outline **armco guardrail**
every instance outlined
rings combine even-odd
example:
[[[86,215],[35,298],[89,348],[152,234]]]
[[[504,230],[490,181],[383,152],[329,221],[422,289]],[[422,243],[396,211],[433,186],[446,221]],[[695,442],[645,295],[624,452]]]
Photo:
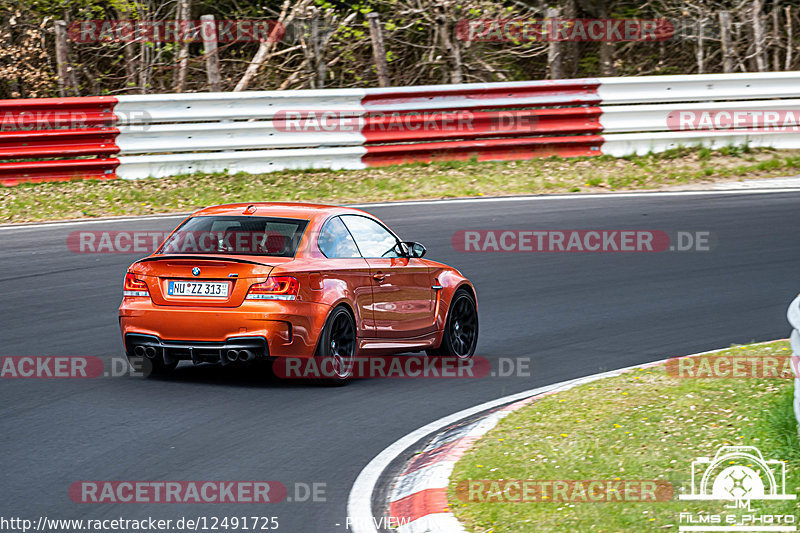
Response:
[[[795,415],[798,422],[798,436],[800,439],[800,294],[790,305],[787,313],[788,319],[793,328],[790,339],[793,354],[792,361],[792,368],[796,376],[795,381],[794,408]]]
[[[699,144],[712,147],[746,144],[800,149],[800,128],[756,130],[746,125],[725,129],[676,129],[677,112],[800,113],[800,72],[759,73],[585,79],[386,88],[138,95],[112,97],[0,100],[0,182],[7,185],[20,182],[77,178],[129,178],[156,177],[195,172],[262,172],[292,168],[352,169],[408,162],[455,159],[509,160],[551,155],[582,156],[605,154],[620,156]]]

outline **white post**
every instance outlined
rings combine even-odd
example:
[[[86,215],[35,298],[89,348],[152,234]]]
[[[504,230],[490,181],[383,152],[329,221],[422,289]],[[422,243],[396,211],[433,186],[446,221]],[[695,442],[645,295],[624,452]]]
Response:
[[[219,59],[217,45],[218,37],[216,24],[214,15],[201,15],[202,38],[204,43],[208,84],[210,92],[219,92],[221,88],[219,65]]]

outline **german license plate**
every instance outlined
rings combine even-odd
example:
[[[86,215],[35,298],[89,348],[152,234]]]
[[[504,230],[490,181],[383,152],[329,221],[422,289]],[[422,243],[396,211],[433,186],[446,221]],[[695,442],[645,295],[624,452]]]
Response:
[[[182,281],[169,281],[167,293],[170,296],[207,297],[228,298],[229,284],[224,282],[183,281]]]

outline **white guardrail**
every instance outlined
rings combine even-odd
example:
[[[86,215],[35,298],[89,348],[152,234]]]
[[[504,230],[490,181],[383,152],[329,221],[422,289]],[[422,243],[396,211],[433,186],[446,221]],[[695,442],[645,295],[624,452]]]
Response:
[[[792,349],[793,353],[792,368],[795,374],[795,382],[794,401],[793,403],[795,415],[798,422],[798,438],[800,438],[800,295],[790,304],[787,314],[788,319],[793,328],[790,339]]]
[[[56,114],[66,109],[76,116],[102,116],[108,122],[90,131],[76,127],[35,132],[0,131],[1,156],[14,161],[0,164],[0,183],[70,177],[143,178],[198,172],[242,171],[256,173],[295,168],[355,169],[407,162],[455,159],[505,160],[554,155],[566,157],[605,154],[619,156],[664,151],[681,145],[719,147],[733,144],[800,150],[800,71],[787,72],[597,78],[379,88],[136,95],[74,98],[0,100],[0,114],[23,122],[30,113]],[[734,115],[748,119],[742,122],[682,121],[681,117],[708,115],[719,118]],[[753,127],[751,118],[778,117],[765,127]],[[81,159],[56,162],[51,157],[72,155]]]
[[[638,77],[386,88],[119,96],[114,112],[119,118],[119,176],[125,178],[156,177],[200,171],[259,172],[296,168],[355,169],[396,162],[457,157],[454,152],[490,159],[531,157],[525,150],[492,151],[479,143],[488,138],[520,139],[551,138],[554,152],[564,156],[602,154],[618,156],[664,151],[675,147],[700,145],[716,148],[732,145],[800,149],[800,128],[775,131],[734,128],[718,130],[678,130],[675,126],[678,112],[796,112],[800,118],[800,72]],[[369,117],[379,114],[432,114],[455,110],[474,111],[504,109],[550,110],[565,113],[586,107],[598,110],[594,121],[587,119],[585,129],[564,132],[558,121],[541,121],[532,130],[505,136],[484,132],[471,138],[465,130],[466,140],[436,138],[444,127],[434,128],[414,139],[405,139],[401,126],[395,140],[371,141],[365,130]],[[274,119],[287,111],[317,116],[327,111],[342,120],[355,116],[358,126],[325,131],[313,127],[303,131],[287,131],[286,123],[276,127]],[[576,151],[572,146],[581,134],[598,136],[594,147]],[[392,158],[369,157],[387,146],[392,146]],[[437,155],[442,140],[450,141]]]

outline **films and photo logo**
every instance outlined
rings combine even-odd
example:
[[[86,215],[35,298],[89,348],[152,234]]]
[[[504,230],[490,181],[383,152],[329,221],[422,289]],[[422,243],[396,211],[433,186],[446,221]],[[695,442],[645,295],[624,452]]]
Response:
[[[797,517],[793,515],[758,513],[753,506],[754,502],[774,500],[795,500],[796,496],[785,492],[786,472],[786,462],[774,459],[766,460],[755,446],[721,446],[713,458],[699,457],[691,463],[691,493],[678,495],[680,500],[710,500],[731,502],[724,506],[731,511],[720,514],[681,512],[679,516],[679,532],[719,531],[797,531]]]

